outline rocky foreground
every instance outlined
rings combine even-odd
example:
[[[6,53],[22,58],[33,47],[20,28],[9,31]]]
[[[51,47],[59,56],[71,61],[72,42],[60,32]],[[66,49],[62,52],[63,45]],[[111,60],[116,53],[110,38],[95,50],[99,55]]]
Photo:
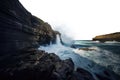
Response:
[[[32,49],[28,50],[25,50],[24,52],[12,55],[11,55],[4,60],[4,62],[0,63],[1,64],[2,64],[0,68],[0,80],[94,80],[94,79],[91,74],[87,71],[83,69],[79,68],[75,71],[74,70],[74,65],[71,59],[64,60],[60,60],[60,58],[56,55],[53,53],[48,54],[48,53],[44,51],[40,51]]]
[[[36,49],[40,46],[38,45],[48,45],[52,42],[54,44],[56,40],[56,34],[59,34],[59,32],[53,30],[49,24],[38,18],[34,16],[25,9],[18,0],[0,0],[0,36],[1,34],[0,41],[0,80],[94,80],[93,76],[87,71],[81,68],[78,68],[76,71],[74,68],[74,64],[71,59],[63,60],[61,60],[58,56],[53,53],[48,53],[44,51]]]
[[[97,37],[93,38],[94,41],[98,41],[102,42],[109,41],[116,41],[120,42],[120,32],[115,32],[117,33],[113,33],[104,35],[95,36]]]

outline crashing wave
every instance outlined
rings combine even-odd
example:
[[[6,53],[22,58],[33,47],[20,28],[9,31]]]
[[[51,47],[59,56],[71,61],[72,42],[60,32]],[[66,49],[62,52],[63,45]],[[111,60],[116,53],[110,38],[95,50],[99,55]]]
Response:
[[[120,43],[120,42],[116,41],[106,41],[103,43]]]
[[[120,56],[109,51],[101,49],[101,48],[93,46],[94,47],[90,47],[88,48],[93,50],[89,51],[91,50],[84,50],[80,49],[82,50],[76,49],[73,51],[81,56],[93,61],[98,64],[107,68],[114,71],[116,73],[120,75],[120,66],[119,59],[120,61]]]

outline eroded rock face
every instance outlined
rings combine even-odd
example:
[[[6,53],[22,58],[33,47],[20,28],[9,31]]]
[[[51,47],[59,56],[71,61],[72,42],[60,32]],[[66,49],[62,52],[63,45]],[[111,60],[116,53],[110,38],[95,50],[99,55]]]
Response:
[[[57,35],[56,31],[53,30],[49,24],[34,16],[32,16],[32,26],[34,27],[34,31],[36,34],[37,41],[39,44],[40,45],[44,45],[52,43],[55,43],[56,41],[56,33]]]
[[[115,32],[117,33],[113,33],[104,35],[97,36],[94,38],[93,39],[95,42],[97,40],[102,42],[109,41],[119,41],[120,43],[120,32]]]
[[[5,54],[10,52],[11,53],[15,53],[13,52],[18,51],[25,48],[33,47],[37,47],[39,43],[40,44],[50,44],[48,43],[53,42],[54,44],[56,36],[55,32],[54,32],[49,24],[34,16],[30,13],[22,6],[18,0],[0,0],[0,35],[1,33],[0,44],[1,44],[0,47],[1,52],[0,54],[5,53]]]
[[[60,34],[59,32],[52,30],[51,26],[47,23],[36,17],[32,15],[22,6],[18,0],[0,0],[0,32],[1,36],[0,41],[0,80],[73,80],[72,78],[75,78],[75,75],[79,74],[74,70],[74,65],[71,59],[63,60],[61,60],[58,56],[53,53],[48,53],[44,51],[40,50],[36,50],[39,45],[45,45],[51,43],[49,42],[53,42],[54,43],[56,39],[56,34]],[[74,80],[79,80],[80,79],[85,80],[84,77],[79,78]],[[83,72],[79,72],[81,75]],[[85,74],[88,75],[89,77],[89,74]]]

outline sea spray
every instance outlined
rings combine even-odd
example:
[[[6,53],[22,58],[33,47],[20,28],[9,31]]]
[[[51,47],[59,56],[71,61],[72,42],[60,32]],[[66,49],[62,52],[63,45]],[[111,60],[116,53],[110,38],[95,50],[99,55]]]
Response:
[[[57,35],[56,42],[56,44],[51,44],[47,46],[40,46],[40,48],[38,49],[44,50],[50,53],[54,53],[58,55],[61,59],[67,59],[71,57],[66,57],[65,53],[68,54],[66,53],[71,53],[72,52],[72,48],[71,48],[67,46],[62,45],[61,42],[60,37],[61,36]]]
[[[120,61],[120,56],[109,51],[101,49],[101,48],[93,46],[94,47],[89,47],[90,50],[93,50],[91,51],[87,51],[80,49],[81,50],[77,49],[76,49],[73,51],[81,56],[93,61],[94,62],[102,66],[106,67],[106,68],[111,70],[120,75],[120,64],[119,59]]]
[[[61,45],[62,46],[61,42],[60,35],[57,35],[56,41],[56,45]]]
[[[75,68],[79,67],[83,68],[93,74],[94,77],[96,75],[93,73],[102,74],[104,75],[104,71],[107,69],[110,69],[108,70],[107,70],[111,75],[113,70],[116,74],[120,75],[119,72],[120,74],[120,62],[119,64],[120,59],[118,55],[116,55],[113,53],[107,50],[105,50],[97,46],[106,46],[104,45],[111,46],[107,44],[109,43],[105,44],[107,43],[99,43],[91,41],[83,41],[80,43],[79,43],[80,41],[76,44],[79,44],[79,46],[77,49],[62,45],[60,41],[60,39],[59,35],[57,35],[56,44],[52,44],[48,46],[40,46],[39,50],[40,49],[44,50],[50,53],[54,53],[58,55],[60,58],[64,60],[65,59],[71,58],[73,61],[75,65]],[[86,50],[82,50],[82,47],[85,48],[91,49],[87,51]],[[85,45],[89,45],[88,47],[84,47]],[[80,46],[81,49],[79,49]],[[113,45],[112,43],[111,45]],[[74,46],[74,43],[73,44]]]

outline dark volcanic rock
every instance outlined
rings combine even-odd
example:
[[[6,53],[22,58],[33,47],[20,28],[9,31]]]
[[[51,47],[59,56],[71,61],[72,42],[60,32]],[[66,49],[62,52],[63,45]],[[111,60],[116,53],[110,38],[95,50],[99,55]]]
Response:
[[[75,71],[71,79],[72,80],[95,80],[90,72],[87,71],[81,68],[77,68],[76,73]]]
[[[3,54],[10,53],[15,53],[13,52],[18,51],[25,48],[25,49],[31,47],[37,47],[39,42],[39,44],[49,44],[51,42],[55,42],[56,35],[55,32],[54,32],[49,24],[34,16],[30,13],[20,4],[18,0],[0,0],[0,32],[1,36],[0,41],[0,49],[1,51],[0,56],[3,52]]]
[[[114,80],[112,79],[107,77],[97,74],[96,73],[96,77],[100,80]]]
[[[56,34],[60,34],[59,32],[52,30],[51,26],[49,24],[34,16],[30,13],[22,6],[18,0],[0,0],[0,32],[1,36],[0,41],[0,80],[81,80],[88,80],[88,78],[91,78],[91,75],[87,72],[83,70],[82,69],[83,72],[77,70],[77,71],[78,72],[74,71],[74,65],[71,59],[63,60],[61,60],[58,56],[53,53],[48,53],[44,51],[40,50],[37,50],[39,44],[40,45],[45,45],[50,44],[50,42],[56,43],[55,42],[56,38]],[[80,75],[80,78],[74,79],[72,79],[78,76]]]
[[[12,61],[8,61],[11,62],[5,65],[0,66],[0,80],[94,80],[94,79],[91,74],[87,71],[83,69],[79,68],[78,67],[77,71],[74,71],[74,64],[71,59],[63,60],[62,60],[56,55],[52,53],[48,54],[47,52],[43,51],[35,50],[31,49],[30,51],[29,49],[27,53],[27,50],[21,53],[17,54],[11,56],[10,58],[12,58]],[[4,63],[6,62],[1,62]]]
[[[95,42],[97,40],[102,42],[109,41],[119,41],[120,43],[120,32],[115,32],[117,33],[113,33],[104,35],[97,36],[94,38],[93,39]]]

